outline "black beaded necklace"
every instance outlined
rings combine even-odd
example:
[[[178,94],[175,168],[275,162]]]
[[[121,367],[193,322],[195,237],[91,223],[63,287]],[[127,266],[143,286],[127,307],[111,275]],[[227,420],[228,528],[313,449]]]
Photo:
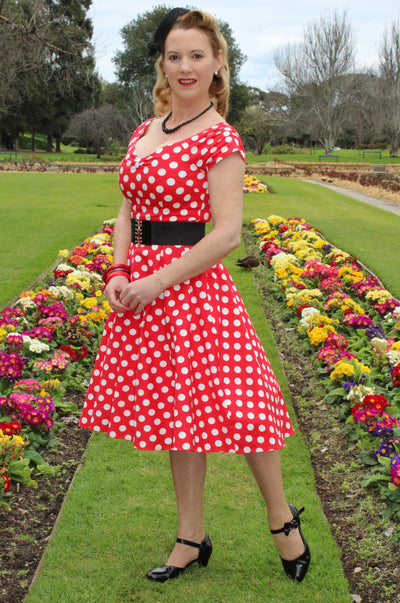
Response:
[[[171,116],[172,115],[172,111],[166,116],[162,122],[162,129],[165,134],[169,134],[174,132],[197,119],[209,110],[213,105],[212,101],[211,103],[210,101],[210,105],[200,113],[194,117],[172,128],[168,128],[166,127],[166,123]]]

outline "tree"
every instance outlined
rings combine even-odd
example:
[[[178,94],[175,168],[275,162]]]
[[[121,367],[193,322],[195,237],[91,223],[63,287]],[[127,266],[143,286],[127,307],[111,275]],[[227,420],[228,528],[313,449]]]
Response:
[[[147,43],[151,41],[155,30],[158,24],[170,8],[164,5],[159,5],[151,10],[145,12],[122,28],[121,33],[123,39],[124,51],[118,51],[113,59],[116,69],[117,78],[120,84],[129,90],[128,110],[135,120],[135,127],[146,118],[152,115],[152,92],[156,79],[154,64],[156,58],[148,56]],[[229,53],[228,59],[231,73],[231,106],[229,114],[230,121],[237,121],[247,102],[247,97],[243,92],[242,85],[239,81],[239,71],[246,58],[238,46],[227,23],[219,21],[219,24],[222,32],[228,43]]]
[[[242,137],[250,137],[253,141],[255,145],[255,152],[258,154],[262,154],[265,145],[268,141],[271,132],[271,128],[267,114],[263,108],[255,105],[249,105],[243,113],[239,126],[239,131]]]
[[[68,129],[65,134],[66,138],[76,140],[81,146],[85,146],[88,152],[93,148],[98,158],[114,143],[126,143],[131,132],[127,125],[124,115],[112,105],[105,105],[97,109],[88,109],[79,114],[74,115],[71,120]]]
[[[297,45],[289,45],[277,52],[275,56],[275,66],[283,77],[284,89],[290,99],[290,107],[285,117],[312,137],[320,140],[327,154],[331,154],[336,140],[346,125],[352,98],[351,80],[346,76],[353,72],[353,46],[351,30],[344,12],[341,17],[335,11],[332,15],[314,22],[308,26],[304,34],[303,42]]]
[[[22,1],[19,6],[16,1],[0,0],[0,120],[4,119],[10,109],[19,106],[30,88],[27,81],[27,77],[32,71],[36,71],[37,65],[42,62],[44,49],[41,39],[44,30],[43,17],[44,4],[42,0],[33,0],[28,3]]]
[[[93,31],[91,20],[87,16],[92,0],[0,0],[0,34],[0,47],[4,52],[0,54],[0,72],[8,77],[0,77],[0,115],[9,112],[15,128],[37,130],[48,135],[50,147],[54,136],[58,143],[72,113],[78,111],[92,103],[100,87],[98,79],[94,71],[93,49],[90,42]],[[32,116],[32,124],[30,124],[26,116]]]
[[[380,49],[379,62],[379,79],[377,103],[379,108],[379,120],[384,134],[390,145],[390,157],[397,157],[400,144],[400,24],[399,20],[394,20],[391,25],[390,31],[386,30],[383,36]]]

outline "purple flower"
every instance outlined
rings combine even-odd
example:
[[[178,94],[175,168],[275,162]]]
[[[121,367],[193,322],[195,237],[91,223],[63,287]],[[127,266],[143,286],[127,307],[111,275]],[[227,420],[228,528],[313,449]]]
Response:
[[[358,383],[354,381],[348,381],[342,383],[342,387],[348,392],[353,388],[359,385],[358,384]]]
[[[380,325],[372,325],[366,329],[365,333],[367,337],[371,339],[375,337],[378,337],[382,339],[386,339],[386,336],[383,329]]]

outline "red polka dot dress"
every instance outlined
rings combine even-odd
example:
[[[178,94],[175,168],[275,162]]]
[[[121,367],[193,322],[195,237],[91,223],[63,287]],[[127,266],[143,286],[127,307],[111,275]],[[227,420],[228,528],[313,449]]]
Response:
[[[80,423],[82,427],[106,433],[111,437],[130,440],[136,448],[146,450],[173,450],[207,452],[223,451],[240,453],[273,450],[283,447],[285,438],[294,433],[280,389],[233,280],[221,262],[202,274],[166,290],[137,316],[130,312],[110,314],[99,348]],[[145,131],[151,119],[135,130],[120,169],[120,188],[132,207],[132,218],[144,220],[207,222],[211,220],[207,179],[207,171],[230,153],[237,152],[244,158],[244,153],[238,133],[224,121],[184,140],[165,145],[144,157],[135,156],[135,144]],[[145,245],[131,243],[129,254],[131,280],[142,278],[176,260],[189,250],[189,246]]]

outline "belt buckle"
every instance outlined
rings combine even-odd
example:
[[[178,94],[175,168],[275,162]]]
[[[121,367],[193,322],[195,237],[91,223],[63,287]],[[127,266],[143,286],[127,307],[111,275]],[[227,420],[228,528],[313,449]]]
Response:
[[[142,221],[136,218],[135,223],[134,241],[136,244],[140,244],[142,236]]]

